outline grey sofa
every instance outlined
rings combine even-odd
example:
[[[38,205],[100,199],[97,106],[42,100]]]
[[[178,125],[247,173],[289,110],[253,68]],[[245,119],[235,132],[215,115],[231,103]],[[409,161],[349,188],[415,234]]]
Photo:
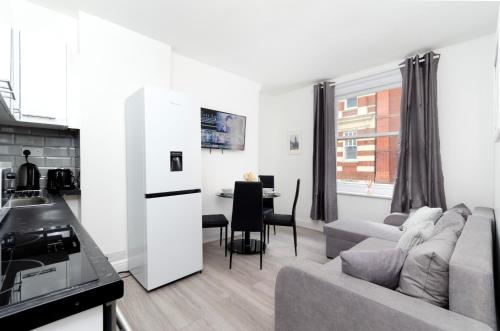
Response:
[[[457,243],[450,262],[449,279],[449,309],[445,309],[423,301],[342,273],[340,256],[323,265],[309,261],[302,261],[285,267],[278,273],[275,290],[275,327],[277,331],[310,330],[369,330],[373,331],[428,330],[497,330],[497,323],[495,305],[493,263],[494,227],[495,223],[493,210],[485,208],[476,208],[468,220]],[[361,224],[356,224],[350,233],[345,224],[341,224],[336,235],[345,233],[341,247],[347,247],[359,240],[351,249],[360,250],[371,250],[395,247],[398,235],[389,227],[398,228],[384,223],[381,231],[379,227],[362,229]]]

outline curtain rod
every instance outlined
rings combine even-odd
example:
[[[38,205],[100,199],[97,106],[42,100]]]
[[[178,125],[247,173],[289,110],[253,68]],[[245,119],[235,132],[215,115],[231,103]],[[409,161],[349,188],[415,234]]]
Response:
[[[434,59],[438,59],[440,58],[440,54],[434,54],[432,58]],[[405,62],[404,61],[400,63],[398,67],[402,68],[403,67]],[[419,61],[419,63],[421,63],[425,62],[425,58],[420,58]],[[415,60],[416,59],[412,58],[412,62],[415,62]],[[406,62],[406,59],[405,60]]]
[[[368,75],[368,77],[370,76],[382,74],[388,72],[390,72],[399,68],[403,68],[405,64],[405,62],[402,62],[394,68],[385,70],[372,74]],[[367,77],[359,77],[361,78],[356,78],[340,82],[343,83],[347,83],[366,78]],[[433,59],[438,59],[440,58],[440,54],[434,54]],[[327,81],[331,84],[328,86],[335,86],[336,82],[332,81]],[[420,58],[419,61],[419,63],[421,63],[425,62],[425,58]],[[320,85],[321,88],[324,86]],[[318,83],[316,84],[321,84],[319,83]]]

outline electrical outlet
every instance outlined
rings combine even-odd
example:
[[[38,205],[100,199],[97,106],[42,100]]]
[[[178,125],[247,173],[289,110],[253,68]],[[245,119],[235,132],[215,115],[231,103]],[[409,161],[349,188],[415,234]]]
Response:
[[[35,157],[42,157],[43,155],[43,148],[39,147],[26,146],[22,146],[21,155],[23,155],[24,150],[30,150],[31,153],[30,156]]]

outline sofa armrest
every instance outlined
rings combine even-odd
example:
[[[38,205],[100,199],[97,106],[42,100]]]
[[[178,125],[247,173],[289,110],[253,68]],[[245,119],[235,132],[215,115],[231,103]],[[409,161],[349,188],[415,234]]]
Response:
[[[493,330],[488,326],[480,322],[400,293],[347,275],[335,270],[325,270],[320,264],[310,261],[304,261],[283,268],[278,272],[275,291],[275,330],[279,331],[310,330],[320,331],[325,330],[366,330],[379,331],[420,330],[447,330],[451,331],[466,330]]]
[[[495,214],[494,209],[487,207],[474,207],[473,212],[472,210],[472,215],[485,217],[492,220],[493,221],[495,221]]]
[[[385,218],[383,223],[386,224],[396,226],[400,226],[408,219],[409,215],[410,214],[395,212],[390,214]]]

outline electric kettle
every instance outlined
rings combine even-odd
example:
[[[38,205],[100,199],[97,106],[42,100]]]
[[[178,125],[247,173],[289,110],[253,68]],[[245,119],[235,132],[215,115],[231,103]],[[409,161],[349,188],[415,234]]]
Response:
[[[27,162],[23,164],[18,168],[17,185],[17,190],[40,190],[40,173],[37,166],[34,164],[29,162],[28,158],[31,153],[29,150],[24,150],[23,153]]]

